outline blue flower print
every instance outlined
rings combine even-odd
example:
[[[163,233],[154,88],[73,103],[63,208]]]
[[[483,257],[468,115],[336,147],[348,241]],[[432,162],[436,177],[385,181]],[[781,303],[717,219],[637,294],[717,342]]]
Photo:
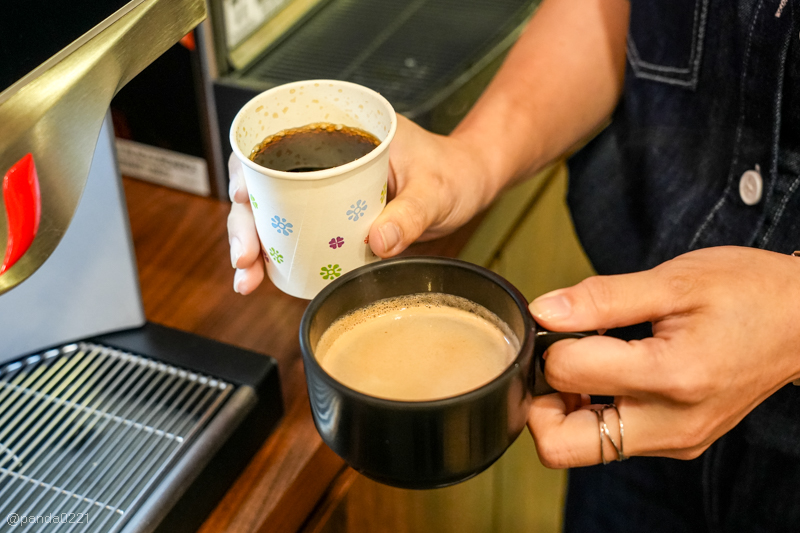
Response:
[[[291,223],[287,223],[287,220],[276,215],[271,219],[272,227],[277,229],[277,233],[281,233],[286,236],[293,232],[293,226]]]
[[[364,212],[368,207],[365,201],[359,199],[356,204],[351,204],[351,209],[347,210],[348,219],[355,221],[357,221],[360,217],[364,216]]]

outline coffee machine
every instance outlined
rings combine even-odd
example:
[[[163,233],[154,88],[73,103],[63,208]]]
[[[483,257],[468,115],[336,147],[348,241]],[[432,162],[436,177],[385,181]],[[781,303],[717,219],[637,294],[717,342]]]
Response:
[[[278,422],[283,412],[276,363],[270,358],[146,322],[108,109],[109,100],[121,86],[204,18],[203,0],[85,0],[67,3],[48,0],[9,0],[0,27],[0,175],[28,156],[35,166],[38,230],[21,256],[0,275],[0,360],[0,513],[8,526],[27,526],[36,531],[162,532],[195,531]],[[14,245],[14,196],[6,189],[0,200],[7,216],[0,216],[0,253]]]

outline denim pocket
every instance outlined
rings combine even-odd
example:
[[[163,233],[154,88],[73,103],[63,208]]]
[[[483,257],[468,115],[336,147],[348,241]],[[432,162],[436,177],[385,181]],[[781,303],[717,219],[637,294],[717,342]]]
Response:
[[[636,77],[657,81],[692,89],[696,88],[702,54],[709,0],[671,0],[667,1],[641,0],[632,2],[627,47],[628,60]]]

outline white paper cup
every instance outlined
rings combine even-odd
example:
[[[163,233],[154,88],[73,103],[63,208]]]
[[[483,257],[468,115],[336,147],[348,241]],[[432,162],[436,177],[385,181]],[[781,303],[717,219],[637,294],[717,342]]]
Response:
[[[239,111],[232,123],[230,139],[234,154],[241,161],[269,278],[283,292],[300,298],[311,299],[327,284],[344,273],[379,259],[371,251],[368,240],[370,226],[386,204],[389,146],[396,129],[396,116],[389,102],[375,91],[353,83],[331,80],[309,80],[278,86],[253,98]],[[312,172],[288,172],[269,169],[256,164],[249,159],[250,152],[267,136],[283,130],[321,122],[325,122],[359,128],[377,137],[382,142],[367,155],[341,166]]]

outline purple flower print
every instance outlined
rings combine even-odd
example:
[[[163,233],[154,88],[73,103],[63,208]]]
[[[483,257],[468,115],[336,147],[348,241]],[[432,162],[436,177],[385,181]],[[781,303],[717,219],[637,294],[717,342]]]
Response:
[[[329,241],[329,245],[332,249],[341,248],[344,244],[344,239],[341,237],[335,237],[337,238],[333,238]]]

